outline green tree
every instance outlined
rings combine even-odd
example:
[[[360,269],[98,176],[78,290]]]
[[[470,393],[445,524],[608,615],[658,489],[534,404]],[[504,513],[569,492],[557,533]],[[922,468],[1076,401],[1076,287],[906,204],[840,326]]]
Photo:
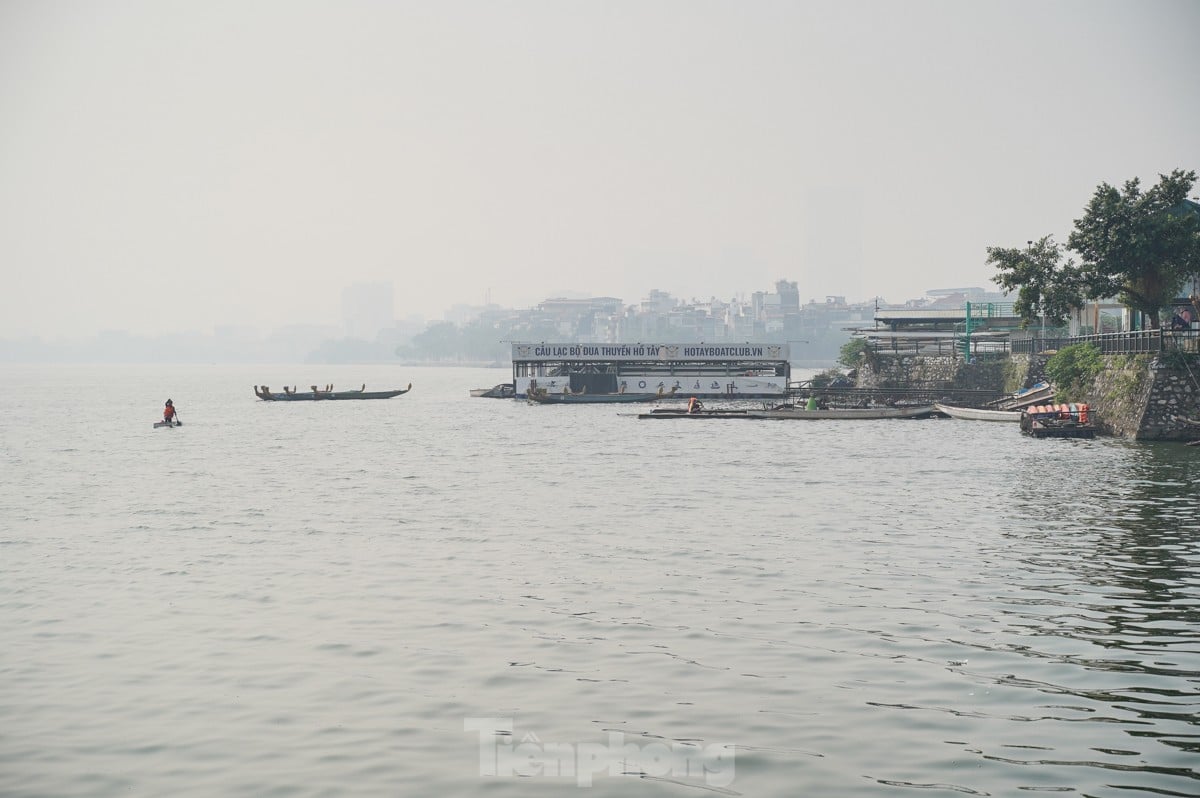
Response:
[[[507,359],[510,353],[509,344],[505,343],[504,339],[508,338],[508,330],[493,322],[487,322],[480,320],[476,320],[464,326],[461,332],[461,338],[464,354],[475,360],[481,360],[502,361]]]
[[[1007,291],[1017,291],[1013,312],[1022,317],[1025,327],[1042,317],[1053,326],[1062,326],[1072,308],[1083,305],[1083,289],[1081,272],[1070,258],[1063,263],[1063,249],[1048,235],[1036,241],[1030,241],[1025,249],[994,247],[987,247],[987,262],[999,270],[992,280]]]
[[[1143,192],[1137,178],[1125,182],[1123,191],[1104,183],[1097,188],[1082,217],[1076,220],[1067,245],[1083,259],[1080,274],[1088,299],[1116,296],[1126,305],[1147,315],[1153,327],[1159,326],[1159,312],[1177,296],[1187,278],[1200,270],[1200,207],[1188,200],[1188,194],[1197,178],[1195,171],[1174,170],[1170,175],[1161,175],[1157,185]]]
[[[397,349],[397,354],[402,357],[411,357],[415,359],[438,360],[447,360],[459,356],[461,349],[461,332],[452,322],[443,321],[430,324],[425,330],[413,337],[410,343]]]
[[[866,339],[862,338],[854,338],[849,341],[840,347],[838,361],[840,363],[848,368],[855,368],[859,366],[863,357],[869,348]]]
[[[1098,349],[1090,344],[1085,343],[1064,347],[1046,361],[1045,371],[1055,388],[1057,398],[1063,402],[1081,401],[1085,397],[1093,379],[1104,367],[1104,362]]]

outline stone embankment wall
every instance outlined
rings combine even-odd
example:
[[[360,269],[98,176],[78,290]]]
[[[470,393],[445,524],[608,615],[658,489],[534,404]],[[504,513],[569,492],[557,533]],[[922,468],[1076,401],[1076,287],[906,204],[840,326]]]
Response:
[[[1004,389],[1005,393],[1013,393],[1021,389],[1030,387],[1040,382],[1049,382],[1045,372],[1045,366],[1049,356],[1044,354],[1032,355],[1023,355],[1015,354],[1007,356],[1006,375]]]
[[[944,384],[960,390],[972,390],[993,391],[998,394],[1004,392],[1006,357],[977,358],[969,364],[960,357],[944,356],[900,356],[874,355],[858,369],[857,386],[863,388],[882,388],[901,389],[936,384]]]
[[[1169,363],[1159,363],[1157,368],[1152,369],[1154,380],[1138,434],[1138,439],[1181,440],[1191,440],[1200,439],[1200,428],[1188,421],[1200,421],[1200,359],[1193,358],[1190,364],[1182,369]]]
[[[1149,355],[1104,355],[1105,367],[1095,378],[1083,398],[1093,410],[1093,417],[1098,428],[1106,434],[1140,440],[1200,440],[1200,429],[1186,420],[1200,420],[1200,357],[1175,354],[1160,358]],[[1047,355],[1011,355],[1006,358],[1002,391],[1009,393],[1047,379],[1045,372]]]
[[[1093,410],[1093,419],[1102,432],[1115,436],[1141,440],[1200,440],[1200,428],[1188,421],[1200,421],[1200,357],[1175,354],[1160,358],[1149,355],[1104,355],[1105,367],[1095,378],[1083,398]],[[972,363],[950,356],[875,356],[858,370],[858,386],[866,388],[908,388],[937,383],[949,385],[962,390],[990,390],[997,394],[1013,392],[1047,379],[1045,373],[1046,355],[1013,355],[991,358],[976,358]]]
[[[1200,438],[1200,427],[1187,423],[1187,420],[1200,420],[1200,359],[1176,355],[1159,358],[1148,355],[1105,356],[1106,368],[1095,378],[1087,400],[1097,410],[1097,426],[1108,434],[1141,440],[1194,440]]]

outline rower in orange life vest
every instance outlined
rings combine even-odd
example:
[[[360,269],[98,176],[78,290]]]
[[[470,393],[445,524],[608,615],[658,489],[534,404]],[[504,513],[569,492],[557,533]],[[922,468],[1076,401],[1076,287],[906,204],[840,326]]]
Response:
[[[174,422],[174,418],[176,413],[175,408],[171,399],[168,399],[165,404],[163,415],[164,421],[170,424]]]
[[[687,412],[690,414],[702,412],[703,407],[702,403],[695,397],[690,397],[688,404],[688,408]]]

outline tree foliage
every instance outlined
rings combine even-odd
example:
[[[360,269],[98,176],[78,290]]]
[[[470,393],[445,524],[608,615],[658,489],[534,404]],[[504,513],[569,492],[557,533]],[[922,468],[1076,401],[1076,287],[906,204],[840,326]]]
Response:
[[[864,356],[868,350],[868,345],[866,339],[862,338],[854,338],[849,341],[840,347],[839,354],[837,361],[848,368],[855,368],[859,366]]]
[[[507,336],[507,329],[500,329],[495,325],[477,320],[461,327],[449,321],[433,322],[422,332],[414,336],[408,344],[398,347],[396,353],[399,357],[417,360],[448,361],[465,359],[480,361],[502,361],[508,357],[508,346],[502,339]]]
[[[1143,192],[1137,178],[1127,181],[1122,190],[1103,183],[1097,188],[1082,217],[1077,220],[1067,243],[1082,259],[1081,274],[1089,299],[1117,296],[1125,305],[1148,314],[1154,327],[1158,325],[1160,311],[1177,296],[1187,278],[1200,270],[1200,217],[1188,201],[1188,195],[1197,178],[1195,171],[1174,170],[1170,175],[1161,175],[1157,185]]]
[[[1045,372],[1055,387],[1056,397],[1063,402],[1078,401],[1085,397],[1092,381],[1105,365],[1098,349],[1090,344],[1085,343],[1064,347],[1046,361]]]
[[[1030,322],[1044,311],[1048,321],[1063,322],[1072,307],[1080,306],[1084,299],[1118,298],[1125,305],[1148,315],[1153,326],[1158,326],[1160,310],[1170,305],[1189,276],[1200,272],[1200,207],[1187,197],[1198,176],[1194,171],[1175,170],[1144,192],[1138,179],[1127,180],[1121,189],[1101,183],[1068,237],[1067,247],[1081,258],[1078,266],[1073,260],[1062,261],[1063,250],[1047,236],[1023,249],[988,247],[988,262],[999,270],[993,280],[1005,289],[1017,291],[1016,312]]]
[[[853,382],[837,368],[831,368],[822,371],[812,377],[810,384],[811,388],[816,389],[823,389],[833,387],[853,387]]]
[[[1050,236],[1045,236],[1035,242],[1031,240],[1025,249],[987,247],[987,262],[997,268],[998,274],[992,279],[1007,291],[1018,291],[1013,311],[1022,318],[1026,326],[1044,315],[1045,321],[1053,326],[1062,326],[1072,308],[1082,305],[1083,289],[1080,271],[1070,259],[1063,263],[1063,248]]]

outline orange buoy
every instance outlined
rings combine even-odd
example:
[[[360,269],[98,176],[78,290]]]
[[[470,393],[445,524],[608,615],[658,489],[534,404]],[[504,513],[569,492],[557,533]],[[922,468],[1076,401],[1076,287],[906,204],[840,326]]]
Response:
[[[1079,419],[1081,423],[1087,423],[1089,416],[1089,406],[1085,403],[1079,406]]]

